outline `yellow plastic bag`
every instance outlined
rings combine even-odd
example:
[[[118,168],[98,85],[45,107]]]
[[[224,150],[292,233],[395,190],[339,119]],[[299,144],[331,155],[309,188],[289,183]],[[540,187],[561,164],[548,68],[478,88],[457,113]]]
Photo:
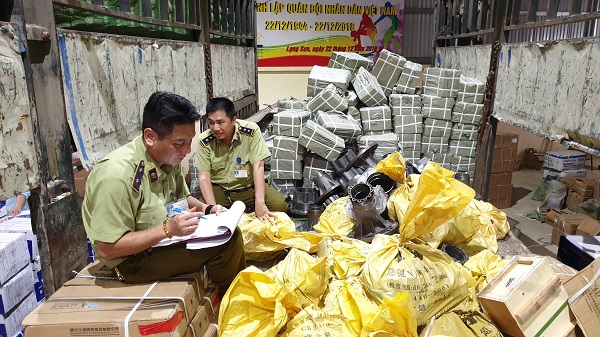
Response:
[[[434,230],[435,228],[458,215],[469,203],[475,197],[475,191],[466,185],[454,179],[452,171],[443,168],[437,163],[429,161],[420,177],[415,193],[412,198],[400,227],[400,238],[401,242],[406,242],[423,234]]]
[[[366,260],[366,256],[370,250],[370,244],[362,241],[350,238],[324,238],[320,243],[318,249],[318,255],[326,257],[329,265],[330,265],[334,274],[337,279],[345,279],[349,277],[358,276],[362,269],[362,267]]]
[[[298,312],[303,308],[311,304],[318,305],[328,286],[331,273],[327,266],[327,262],[325,257],[315,258],[304,252],[293,248],[284,259],[265,273],[270,276],[280,284],[285,290],[280,298],[283,304],[288,310],[292,310]]]
[[[223,297],[220,306],[220,312],[218,323],[221,337],[254,336],[276,336],[288,320],[288,312],[279,299],[283,287],[271,277],[254,267],[249,267],[238,274]]]
[[[436,335],[449,336],[472,337],[476,337],[472,330],[468,328],[457,314],[453,312],[449,312],[437,318],[426,327],[422,332],[420,336],[421,337]]]
[[[375,168],[376,172],[382,173],[386,175],[395,181],[399,183],[404,183],[405,179],[406,164],[404,159],[400,153],[397,151],[390,154],[385,158],[377,163]]]
[[[380,304],[384,298],[392,298],[401,292],[408,292],[416,312],[416,319],[419,326],[428,323],[430,318],[454,307],[469,296],[467,282],[460,270],[461,266],[456,264],[450,257],[441,251],[425,245],[410,243],[400,244],[399,235],[376,235],[371,245],[371,251],[368,256],[360,277],[368,294]]]
[[[387,205],[388,213],[389,218],[394,221],[401,223],[405,215],[413,195],[416,190],[418,183],[420,175],[412,174],[407,179],[405,183],[396,189],[388,199]]]
[[[278,216],[274,219],[274,225],[267,221],[261,221],[256,218],[254,213],[242,215],[238,225],[243,235],[245,252],[248,259],[262,261],[271,259],[278,255],[283,249],[293,247],[311,253],[315,252],[318,243],[322,239],[321,235],[315,233],[297,232],[294,224],[287,214],[280,212],[274,212]]]
[[[371,337],[396,336],[417,337],[417,323],[415,317],[415,313],[408,293],[398,293],[394,298],[390,299],[384,298],[382,304],[377,310],[377,314],[369,321],[365,324],[361,333],[361,337]]]
[[[497,255],[488,250],[484,250],[479,253],[469,258],[469,259],[464,265],[464,267],[471,271],[472,276],[476,279],[476,292],[478,293],[508,264],[509,260],[503,259]]]
[[[348,197],[342,197],[332,202],[321,215],[319,219],[319,223],[313,227],[317,232],[342,236],[346,236],[353,231],[355,222],[347,216],[346,209],[346,204]]]

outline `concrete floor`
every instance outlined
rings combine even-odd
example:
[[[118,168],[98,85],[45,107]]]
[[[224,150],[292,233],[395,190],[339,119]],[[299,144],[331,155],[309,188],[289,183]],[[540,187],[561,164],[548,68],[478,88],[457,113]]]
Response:
[[[551,243],[552,227],[545,223],[525,217],[528,214],[533,214],[544,202],[531,199],[534,192],[543,183],[542,170],[521,169],[521,170],[513,172],[512,183],[514,188],[525,188],[531,191],[531,192],[517,201],[513,200],[513,207],[506,209],[502,209],[506,214],[513,229],[513,232],[518,238],[532,253],[540,255],[556,257],[558,247]],[[591,171],[587,166],[588,171],[587,178],[592,178],[596,179],[600,178],[600,170]]]

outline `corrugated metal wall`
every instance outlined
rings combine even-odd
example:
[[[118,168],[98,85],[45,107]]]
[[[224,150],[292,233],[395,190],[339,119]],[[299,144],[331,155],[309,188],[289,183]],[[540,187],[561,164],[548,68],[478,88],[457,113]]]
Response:
[[[257,70],[255,65],[256,59],[254,47],[247,47],[213,44],[211,46],[211,54],[213,81],[213,97],[223,96],[227,97],[234,101],[239,100],[250,94],[255,94]]]
[[[434,14],[433,10],[435,0],[407,0],[405,4],[404,35],[403,56],[412,61],[420,63],[430,63],[433,51],[432,47],[432,43],[434,36]]]

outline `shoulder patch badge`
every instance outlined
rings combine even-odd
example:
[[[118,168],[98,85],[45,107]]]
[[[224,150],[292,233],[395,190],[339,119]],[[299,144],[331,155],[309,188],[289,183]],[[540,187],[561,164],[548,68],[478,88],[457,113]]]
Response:
[[[210,134],[210,135],[201,140],[202,145],[204,146],[208,146],[208,144],[213,140],[217,138],[212,134]]]
[[[140,192],[141,184],[144,173],[144,169],[145,165],[143,160],[141,160],[137,166],[135,170],[135,174],[133,178],[131,183],[131,187],[137,192],[139,193]]]
[[[154,167],[153,168],[149,170],[148,175],[149,173],[149,177],[151,184],[152,184],[158,181],[159,179],[157,169],[158,168]]]
[[[241,127],[240,125],[239,132],[242,134],[252,137],[254,134],[256,130],[248,127]]]

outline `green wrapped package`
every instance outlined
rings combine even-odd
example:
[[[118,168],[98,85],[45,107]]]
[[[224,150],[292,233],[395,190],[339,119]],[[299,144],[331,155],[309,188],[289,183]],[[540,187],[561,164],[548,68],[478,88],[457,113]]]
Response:
[[[359,68],[355,76],[352,81],[353,86],[356,93],[361,102],[370,107],[377,106],[387,105],[387,97],[384,92],[381,86],[373,75],[363,68]]]
[[[370,73],[373,74],[382,88],[385,95],[389,97],[402,72],[406,59],[399,55],[384,49],[381,52]]]
[[[452,163],[454,159],[454,156],[450,154],[446,153],[435,153],[433,154],[428,154],[429,156],[425,155],[428,157],[433,159],[431,160],[437,163],[438,163],[443,167],[450,170],[452,169]]]
[[[273,143],[272,158],[275,159],[302,160],[306,151],[306,149],[298,143],[298,138],[286,136],[275,136],[273,139]]]
[[[393,117],[394,131],[397,134],[423,134],[423,116],[419,114],[420,115],[397,115]]]
[[[331,162],[320,156],[312,152],[307,154],[304,158],[304,168],[303,175],[304,179],[314,179],[318,175],[322,173],[333,173],[333,166]]]
[[[482,81],[472,78],[461,75],[459,81],[459,88],[457,97],[457,101],[468,103],[473,103],[482,104],[484,99],[485,91],[485,85]]]
[[[389,106],[385,105],[384,106],[364,107],[360,109],[361,119],[362,126],[364,130],[373,131],[391,131],[393,127],[392,125],[391,112]]]
[[[483,115],[483,111],[484,105],[480,104],[460,102],[456,102],[453,109],[452,114],[451,120],[456,123],[462,123],[466,124],[479,125]]]
[[[400,150],[405,151],[413,151],[421,153],[422,143],[422,134],[397,134],[398,138],[398,146]]]
[[[452,122],[450,121],[442,120],[431,118],[424,119],[424,123],[423,136],[432,137],[445,137],[448,139],[450,138],[452,127]]]
[[[367,70],[371,70],[373,66],[373,61],[357,53],[349,52],[332,52],[328,65],[331,68],[344,69],[348,70],[353,74],[361,67]]]
[[[406,61],[403,67],[401,75],[398,80],[397,84],[394,90],[395,93],[414,94],[416,93],[422,73],[423,66],[420,64],[409,61]]]
[[[345,147],[344,141],[341,137],[337,136],[323,127],[311,120],[309,120],[302,129],[299,139],[299,144],[300,144],[313,152],[329,161],[333,161],[338,158]]]
[[[406,162],[415,163],[419,161],[421,157],[421,153],[419,149],[419,151],[408,151],[400,150],[401,155],[402,155]]]
[[[455,123],[452,128],[450,139],[457,140],[470,140],[474,141],[477,140],[478,134],[478,126],[469,124]]]
[[[298,160],[278,159],[271,159],[271,174],[273,179],[299,180],[303,178],[302,161]]]
[[[279,110],[279,111],[288,110],[306,110],[306,103],[308,103],[304,100],[297,99],[292,97],[292,98],[280,100],[277,101],[277,106]]]
[[[318,94],[308,101],[307,105],[307,109],[314,113],[320,110],[323,111],[344,111],[348,109],[348,104],[344,96],[340,92],[334,84],[329,84],[326,88],[319,92]]]
[[[304,124],[309,120],[311,115],[309,111],[303,110],[284,110],[286,111],[279,112],[273,115],[273,120],[271,124],[273,128],[273,134],[283,136],[298,137]]]
[[[346,99],[349,109],[350,107],[354,107],[357,105],[358,101],[358,97],[354,91],[352,90],[347,90],[345,98]]]
[[[466,157],[476,157],[477,142],[469,140],[451,140],[449,147],[449,153],[457,156]]]
[[[346,92],[351,78],[351,74],[349,70],[315,66],[314,65],[308,77],[307,96],[311,97],[315,96],[330,84],[333,84],[343,92]]]
[[[318,111],[314,118],[315,122],[322,126],[336,135],[339,136],[345,140],[358,137],[362,133],[362,129],[359,123],[351,117],[343,113],[335,111],[326,112]]]
[[[472,157],[458,156],[454,155],[454,159],[452,163],[452,170],[456,172],[475,172],[476,157]]]
[[[392,116],[401,115],[412,115],[421,114],[422,103],[422,99],[420,95],[402,94],[391,94],[389,98],[389,103],[392,110]]]
[[[361,150],[370,146],[375,143],[379,144],[375,152],[375,157],[379,158],[379,159],[383,158],[389,154],[398,151],[398,136],[394,133],[388,133],[376,135],[364,135],[359,138],[359,147]]]
[[[424,153],[429,153],[433,154],[438,153],[448,153],[449,147],[448,143],[449,139],[448,137],[432,137],[422,136],[422,144],[421,151]]]
[[[421,111],[424,117],[433,118],[441,120],[448,120],[448,121],[452,119],[452,110],[455,104],[455,100],[452,98],[446,98],[437,96],[427,95],[422,95],[422,107]]]
[[[458,94],[461,71],[456,69],[436,68],[428,68],[425,70],[424,77],[423,93],[429,95],[444,97],[451,97],[456,98]]]

